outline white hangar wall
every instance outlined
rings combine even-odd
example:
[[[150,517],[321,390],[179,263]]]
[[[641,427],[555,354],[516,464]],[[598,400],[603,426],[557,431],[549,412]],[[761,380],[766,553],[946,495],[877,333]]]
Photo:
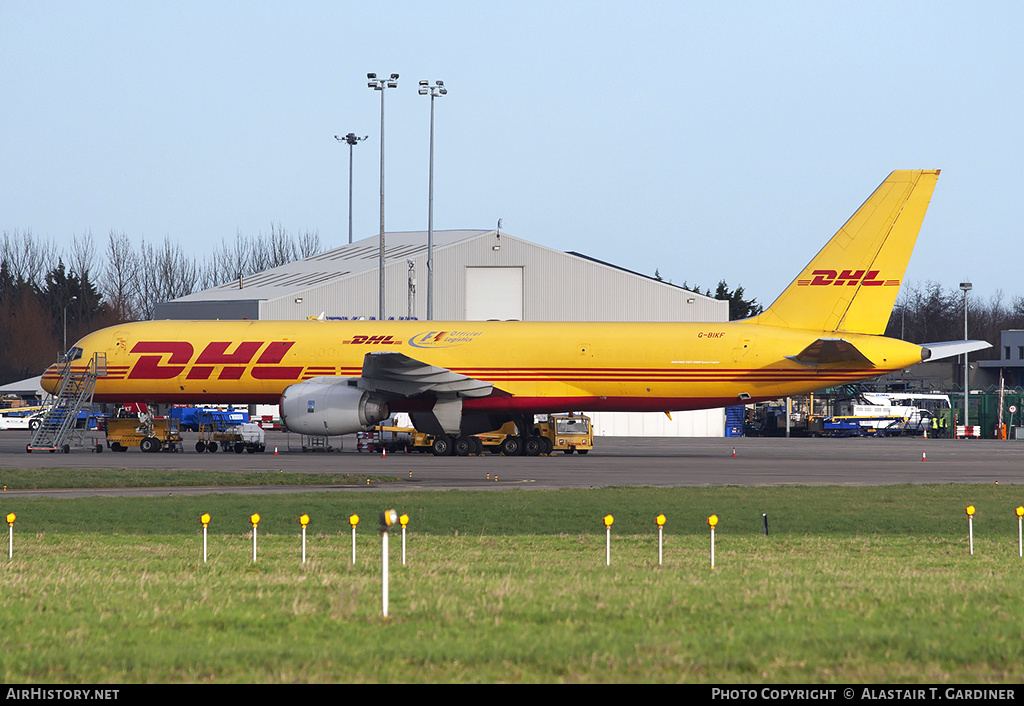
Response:
[[[648,413],[593,412],[585,412],[592,420],[594,436],[648,436],[671,437],[724,437],[725,413],[723,408],[709,410],[673,412],[671,420],[662,412]]]

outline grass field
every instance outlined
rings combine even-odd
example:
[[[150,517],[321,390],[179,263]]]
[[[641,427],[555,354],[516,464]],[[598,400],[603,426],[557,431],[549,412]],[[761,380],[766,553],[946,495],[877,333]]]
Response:
[[[0,620],[4,683],[273,682],[650,682],[1019,683],[1024,677],[1024,561],[1018,555],[1015,507],[1024,501],[1020,486],[947,486],[704,488],[408,493],[324,493],[61,500],[0,497],[0,512],[16,512],[13,560],[0,559]],[[384,504],[411,515],[406,566],[401,566],[401,532],[391,533],[390,618],[381,617],[381,542],[376,519]],[[717,513],[716,569],[710,569],[706,516]],[[667,514],[663,563],[658,566],[655,515]],[[298,515],[310,514],[306,564],[301,564]],[[209,562],[202,563],[201,512],[210,512]],[[611,566],[605,566],[604,514],[613,514]],[[968,552],[966,505],[976,505],[973,557]],[[249,515],[260,513],[257,562],[253,563]],[[354,566],[348,515],[361,515]],[[762,535],[762,513],[768,513],[771,534]]]

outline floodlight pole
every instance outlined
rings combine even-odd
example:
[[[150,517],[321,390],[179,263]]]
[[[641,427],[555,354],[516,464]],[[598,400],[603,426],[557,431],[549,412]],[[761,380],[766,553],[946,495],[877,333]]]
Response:
[[[67,307],[79,298],[76,296],[72,296],[65,305],[63,309],[63,350],[66,355],[68,349],[67,344]]]
[[[368,136],[358,137],[353,133],[349,132],[345,137],[334,136],[337,141],[348,144],[350,148],[349,189],[348,235],[348,244],[353,243],[353,147],[359,142],[368,139]]]
[[[968,376],[969,372],[968,355],[965,349],[964,356],[964,419],[965,435],[968,433],[966,428],[969,424],[968,410],[969,392],[969,383]],[[959,286],[963,292],[964,310],[964,337],[965,343],[968,339],[967,299],[967,294],[972,288],[972,282],[961,282]]]
[[[433,171],[434,149],[434,99],[439,95],[445,95],[447,91],[442,80],[436,81],[434,86],[430,86],[428,81],[422,79],[419,83],[419,95],[430,95],[430,127],[429,150],[428,225],[427,276],[427,301],[426,320],[433,320],[433,225]]]
[[[385,192],[384,109],[384,92],[386,88],[397,88],[398,73],[392,73],[389,79],[377,79],[376,73],[367,73],[368,87],[381,92],[381,140],[380,151],[381,155],[380,168],[380,223],[379,246],[379,309],[378,320],[385,320]]]

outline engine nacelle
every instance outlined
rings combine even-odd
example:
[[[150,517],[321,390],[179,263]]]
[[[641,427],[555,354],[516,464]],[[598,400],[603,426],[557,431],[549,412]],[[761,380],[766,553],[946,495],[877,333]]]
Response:
[[[316,378],[287,387],[281,395],[280,410],[282,421],[289,430],[300,434],[327,436],[354,433],[389,417],[389,408],[386,402],[351,384],[356,378],[343,379],[335,378]]]

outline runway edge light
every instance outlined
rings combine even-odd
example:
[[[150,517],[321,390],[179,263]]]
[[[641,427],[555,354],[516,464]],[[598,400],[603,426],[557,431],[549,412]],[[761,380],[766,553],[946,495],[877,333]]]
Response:
[[[356,559],[356,529],[360,519],[357,514],[353,514],[348,518],[352,531],[352,563],[354,566]]]
[[[610,566],[610,532],[614,519],[612,515],[608,514],[603,518],[603,522],[606,528],[606,566]]]
[[[409,520],[408,514],[404,513],[398,518],[402,528],[402,565],[406,566],[406,530]]]
[[[9,526],[9,559],[13,558],[13,526],[16,519],[16,515],[12,512],[6,516],[6,520]]]
[[[203,513],[200,518],[203,528],[203,559],[204,563],[207,563],[207,538],[208,526],[211,520],[211,517],[209,513]]]
[[[663,556],[663,529],[667,519],[664,514],[659,514],[655,519],[658,530],[658,536],[659,540],[658,545],[658,563],[661,567]]]
[[[719,519],[717,515],[713,514],[707,518],[707,522],[710,528],[710,559],[711,569],[715,569],[715,559],[714,555],[715,547],[715,528],[718,523]]]
[[[306,529],[310,519],[308,514],[304,514],[299,517],[299,520],[302,531],[302,563],[306,563]]]
[[[253,527],[253,546],[252,561],[255,563],[257,559],[257,527],[260,520],[261,519],[258,513],[254,513],[249,519]]]
[[[1024,557],[1024,506],[1018,506],[1015,511],[1016,516],[1018,520],[1018,551],[1020,557]]]
[[[398,514],[393,508],[380,513],[380,519],[382,542],[382,615],[385,620],[389,617],[389,565],[388,561],[389,547],[389,529],[398,521]]]
[[[969,550],[971,555],[973,555],[973,517],[976,511],[975,507],[972,504],[966,507],[966,512],[969,523]]]

